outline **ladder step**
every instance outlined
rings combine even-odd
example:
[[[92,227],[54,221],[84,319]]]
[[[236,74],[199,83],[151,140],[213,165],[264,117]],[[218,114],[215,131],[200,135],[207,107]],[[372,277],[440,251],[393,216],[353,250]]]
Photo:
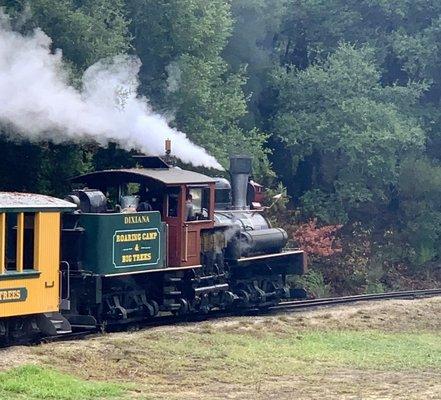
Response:
[[[67,319],[64,318],[61,314],[57,313],[48,313],[46,314],[41,314],[37,316],[37,324],[40,330],[45,334],[54,336],[63,333],[67,333],[71,332],[71,326]]]
[[[182,282],[182,278],[178,277],[166,277],[165,280],[167,283],[178,283]]]
[[[172,291],[168,292],[164,292],[164,295],[168,297],[177,297],[182,295],[182,292],[180,291]]]

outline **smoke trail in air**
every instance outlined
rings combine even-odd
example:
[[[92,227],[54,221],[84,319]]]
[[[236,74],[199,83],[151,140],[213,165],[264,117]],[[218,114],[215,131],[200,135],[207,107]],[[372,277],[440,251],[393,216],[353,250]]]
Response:
[[[112,140],[127,150],[134,149],[153,155],[163,155],[165,138],[170,138],[173,143],[173,153],[184,162],[195,165],[222,169],[219,163],[202,148],[191,143],[185,134],[169,127],[166,120],[161,116],[152,111],[145,98],[137,96],[138,74],[141,64],[138,58],[129,56],[119,56],[109,60],[103,60],[93,65],[84,73],[82,91],[77,90],[68,84],[67,75],[63,67],[61,51],[56,51],[54,55],[50,50],[51,40],[45,33],[37,29],[29,36],[24,36],[11,30],[7,18],[0,10],[0,125],[10,126],[22,136],[34,141],[49,140],[56,142],[94,140],[103,145]]]

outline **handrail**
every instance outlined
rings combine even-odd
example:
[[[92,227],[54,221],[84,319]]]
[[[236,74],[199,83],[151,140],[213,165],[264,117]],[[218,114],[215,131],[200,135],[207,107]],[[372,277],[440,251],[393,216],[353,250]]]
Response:
[[[4,213],[0,213],[0,274],[4,274],[6,269],[6,214]]]
[[[184,253],[184,257],[183,261],[186,262],[188,261],[188,225],[186,224],[184,224],[184,228],[185,240],[184,239],[185,246]]]

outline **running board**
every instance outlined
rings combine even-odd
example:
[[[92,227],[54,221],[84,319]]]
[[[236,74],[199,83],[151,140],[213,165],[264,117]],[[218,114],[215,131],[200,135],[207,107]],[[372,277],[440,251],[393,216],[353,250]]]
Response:
[[[66,314],[65,316],[73,328],[80,329],[93,329],[97,328],[98,324],[97,320],[92,316],[88,315]]]

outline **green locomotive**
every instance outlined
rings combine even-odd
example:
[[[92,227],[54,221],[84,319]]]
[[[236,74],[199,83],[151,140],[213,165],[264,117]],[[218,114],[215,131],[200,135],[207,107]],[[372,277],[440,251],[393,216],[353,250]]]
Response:
[[[64,215],[62,231],[62,312],[74,328],[85,328],[126,323],[166,314],[206,313],[214,309],[231,309],[239,307],[268,307],[294,295],[287,283],[287,276],[304,273],[306,266],[304,253],[299,250],[286,250],[287,234],[281,229],[271,227],[258,203],[261,187],[249,181],[251,158],[237,155],[231,159],[231,182],[175,167],[158,157],[140,157],[140,168],[99,171],[74,178],[71,183],[81,186],[65,199],[77,205],[77,211]]]

